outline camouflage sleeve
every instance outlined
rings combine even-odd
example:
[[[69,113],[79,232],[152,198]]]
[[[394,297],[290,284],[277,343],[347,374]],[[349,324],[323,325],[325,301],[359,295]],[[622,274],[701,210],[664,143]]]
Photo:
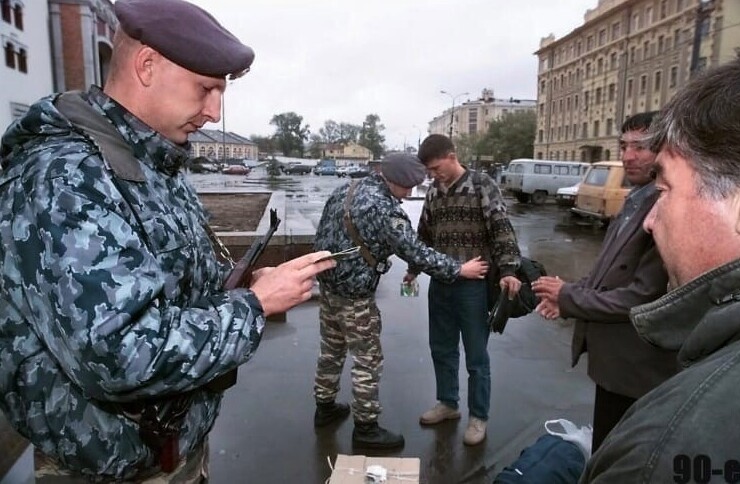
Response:
[[[514,230],[506,213],[506,206],[499,188],[490,177],[484,176],[481,179],[481,205],[492,252],[493,261],[499,268],[502,277],[508,275],[514,275],[521,262],[521,255]]]
[[[32,221],[18,231],[18,254],[23,272],[18,275],[33,314],[28,318],[64,373],[90,396],[103,400],[125,401],[194,389],[248,360],[259,345],[265,321],[259,301],[249,290],[193,292],[177,286],[189,284],[206,286],[208,281],[182,281],[172,276],[188,262],[186,257],[167,257],[168,249],[195,259],[199,247],[180,234],[172,234],[168,239],[172,246],[158,248],[158,254],[152,252],[125,214],[127,209],[111,186],[102,182],[70,183],[64,176],[50,180],[47,204],[31,199],[20,219]]]
[[[399,204],[395,209],[387,215],[387,220],[382,225],[384,232],[381,236],[396,255],[408,263],[410,268],[416,268],[416,274],[423,271],[435,278],[444,282],[452,282],[460,275],[461,264],[453,258],[432,249],[419,239],[415,233],[408,217]]]

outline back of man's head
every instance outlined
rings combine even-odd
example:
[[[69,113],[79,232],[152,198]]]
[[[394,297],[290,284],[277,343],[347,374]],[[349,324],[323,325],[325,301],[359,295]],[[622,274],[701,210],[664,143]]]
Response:
[[[453,142],[446,136],[439,134],[432,134],[424,139],[419,148],[418,157],[422,163],[426,165],[433,160],[443,158],[456,151]]]
[[[651,111],[649,112],[639,113],[631,116],[625,120],[621,127],[621,133],[625,133],[629,131],[647,131],[650,127],[654,119],[658,113],[657,111]]]
[[[698,175],[698,192],[704,196],[719,199],[735,195],[740,189],[740,58],[713,69],[697,77],[677,92],[667,105],[662,109],[651,130],[653,151],[667,150],[684,158]]]

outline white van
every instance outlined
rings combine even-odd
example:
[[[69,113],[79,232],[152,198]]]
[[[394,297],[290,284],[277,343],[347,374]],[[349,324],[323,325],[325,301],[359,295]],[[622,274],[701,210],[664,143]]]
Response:
[[[581,181],[590,165],[584,162],[523,159],[515,159],[510,162],[502,182],[502,188],[511,192],[520,203],[526,203],[530,201],[535,204],[543,204],[549,196],[555,196],[558,189],[565,187],[572,186]]]

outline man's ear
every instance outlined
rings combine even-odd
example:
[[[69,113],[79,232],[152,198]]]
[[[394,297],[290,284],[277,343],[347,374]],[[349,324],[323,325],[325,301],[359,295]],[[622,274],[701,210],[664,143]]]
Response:
[[[134,58],[134,69],[141,84],[147,87],[151,85],[154,74],[155,64],[162,59],[160,59],[160,54],[150,47],[143,45],[138,50]]]

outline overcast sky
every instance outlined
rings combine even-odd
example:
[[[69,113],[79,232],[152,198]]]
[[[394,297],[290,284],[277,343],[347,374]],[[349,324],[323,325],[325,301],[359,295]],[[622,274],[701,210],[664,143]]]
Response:
[[[191,0],[210,12],[241,40],[256,51],[256,59],[249,74],[229,85],[225,95],[226,129],[245,136],[273,134],[275,128],[268,123],[274,114],[294,110],[316,134],[327,119],[360,125],[367,114],[377,113],[385,126],[386,146],[391,149],[416,144],[419,136],[424,137],[430,120],[452,105],[452,98],[439,92],[444,90],[454,94],[469,92],[455,102],[478,98],[483,88],[492,88],[497,98],[536,99],[537,60],[533,53],[538,49],[541,38],[553,32],[559,38],[582,24],[585,10],[597,6],[598,0],[303,0]]]

